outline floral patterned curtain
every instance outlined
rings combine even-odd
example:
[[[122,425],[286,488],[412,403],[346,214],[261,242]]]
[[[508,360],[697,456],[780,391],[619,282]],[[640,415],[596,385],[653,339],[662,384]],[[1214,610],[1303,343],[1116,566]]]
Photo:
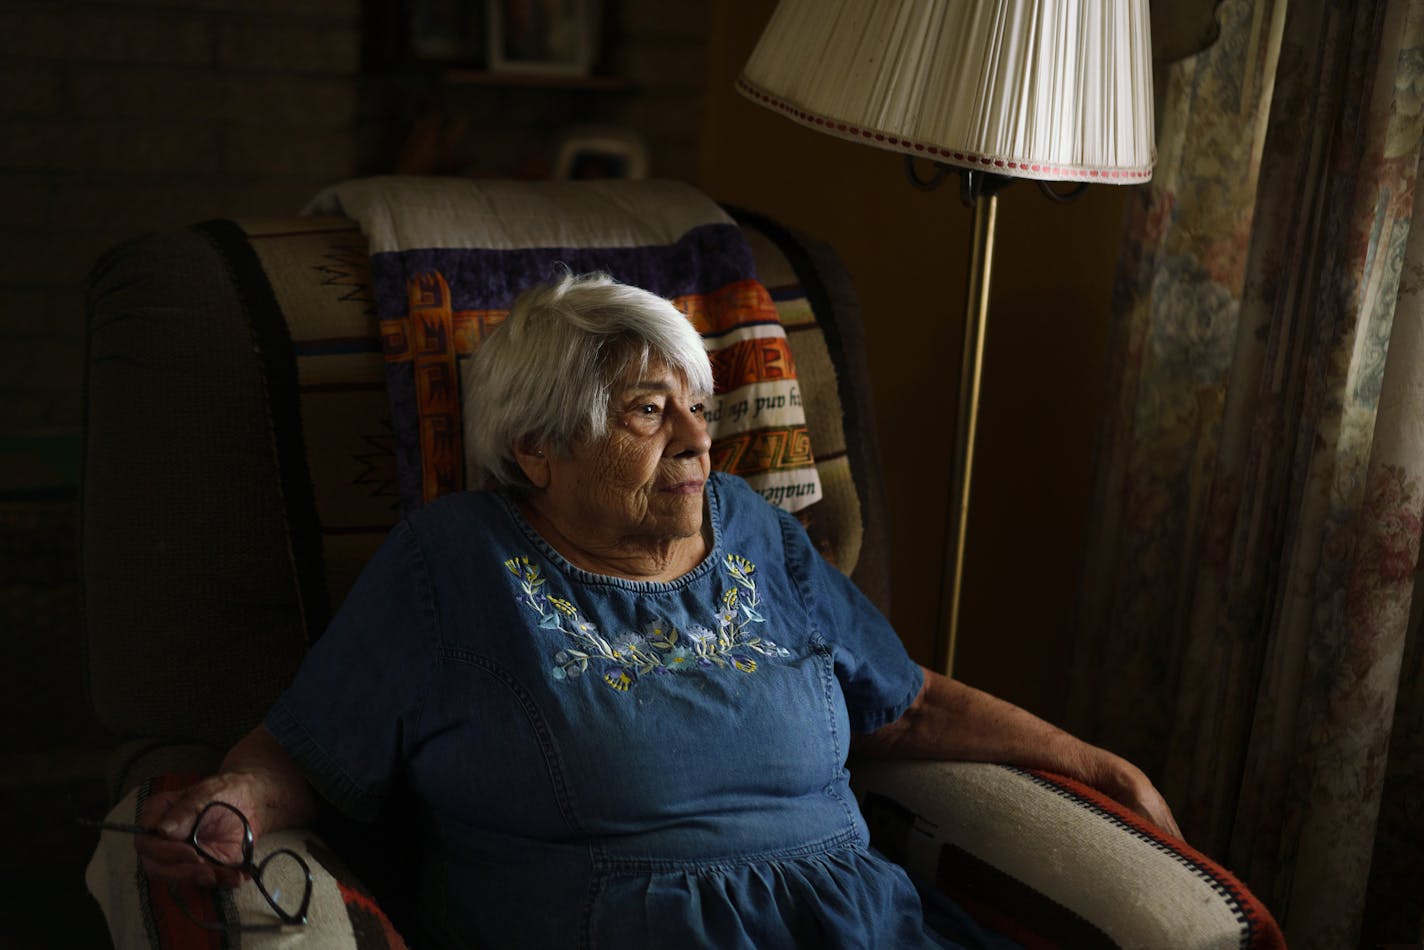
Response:
[[[1424,201],[1414,202],[1424,118],[1424,0],[1225,0],[1218,43],[1169,69],[1161,88],[1158,173],[1131,206],[1114,310],[1115,412],[1104,430],[1071,687],[1070,724],[1081,734],[1133,758],[1158,778],[1190,841],[1235,869],[1279,917],[1293,948],[1418,943],[1424,900],[1424,589],[1416,590],[1424,485]]]

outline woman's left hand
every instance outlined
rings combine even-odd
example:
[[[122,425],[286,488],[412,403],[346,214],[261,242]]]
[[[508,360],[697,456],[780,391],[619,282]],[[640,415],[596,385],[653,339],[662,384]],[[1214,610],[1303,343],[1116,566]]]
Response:
[[[1090,765],[1085,776],[1087,783],[1130,810],[1145,818],[1163,831],[1179,839],[1182,835],[1170,808],[1164,798],[1141,770],[1124,759],[1102,749],[1094,749],[1096,761]]]
[[[995,762],[1059,773],[1089,785],[1155,824],[1164,832],[1180,838],[1180,830],[1165,800],[1140,769],[1118,756],[1084,742],[1016,706],[926,668],[921,692],[900,718],[874,732],[857,737],[857,751],[880,757]]]

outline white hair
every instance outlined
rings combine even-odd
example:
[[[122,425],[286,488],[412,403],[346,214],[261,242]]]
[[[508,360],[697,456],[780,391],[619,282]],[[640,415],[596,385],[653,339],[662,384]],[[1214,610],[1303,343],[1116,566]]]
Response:
[[[491,479],[500,486],[525,488],[529,484],[515,457],[515,447],[545,446],[565,456],[576,441],[601,439],[607,432],[611,387],[631,369],[645,370],[651,359],[658,358],[693,391],[710,396],[713,390],[712,370],[701,337],[686,316],[667,300],[599,273],[577,276],[568,273],[551,283],[529,288],[515,302],[505,322],[485,339],[465,368],[463,407],[465,447],[474,485]]]

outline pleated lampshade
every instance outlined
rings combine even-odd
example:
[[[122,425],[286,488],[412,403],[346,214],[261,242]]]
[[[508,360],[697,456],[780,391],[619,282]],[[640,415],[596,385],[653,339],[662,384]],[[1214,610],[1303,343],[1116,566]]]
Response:
[[[803,124],[840,137],[961,167],[1013,177],[1131,184],[1149,179],[1155,158],[1148,0],[781,0],[736,86],[744,95]]]

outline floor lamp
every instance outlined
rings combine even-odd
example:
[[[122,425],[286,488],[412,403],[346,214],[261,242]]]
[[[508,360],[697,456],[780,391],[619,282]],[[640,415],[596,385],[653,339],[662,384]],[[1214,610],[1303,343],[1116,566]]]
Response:
[[[781,0],[736,84],[742,94],[798,122],[835,136],[906,154],[907,173],[918,187],[934,188],[954,169],[961,173],[961,194],[973,211],[961,383],[935,664],[950,675],[957,645],[967,523],[987,319],[998,191],[1016,179],[1034,179],[1053,198],[1050,182],[1134,184],[1149,180],[1154,159],[1153,106],[1148,0]],[[917,175],[915,158],[933,160],[936,170],[928,180]]]

